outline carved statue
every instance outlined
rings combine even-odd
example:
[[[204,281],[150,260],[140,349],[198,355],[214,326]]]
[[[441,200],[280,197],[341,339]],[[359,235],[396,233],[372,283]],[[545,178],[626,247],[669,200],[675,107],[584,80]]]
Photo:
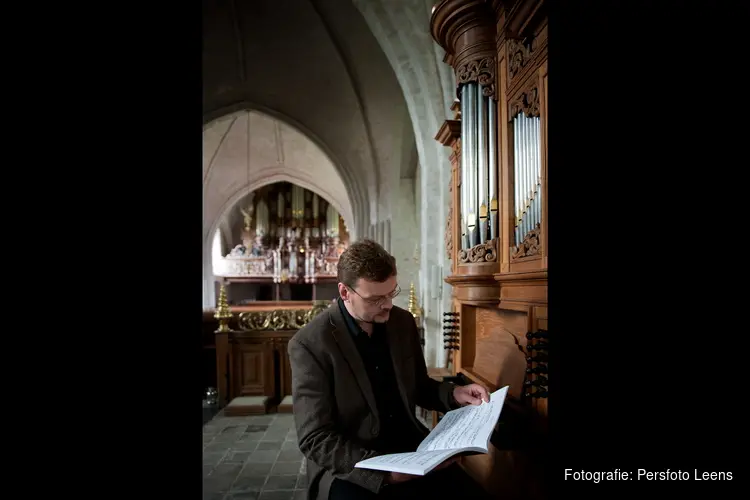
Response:
[[[256,257],[262,256],[263,253],[262,238],[260,235],[256,235],[253,246],[252,247],[252,254],[255,258]]]
[[[252,217],[255,209],[253,201],[255,196],[255,192],[251,192],[248,197],[248,205],[246,209],[240,208],[242,214],[244,219],[244,229],[249,232],[251,228]]]
[[[252,206],[247,209],[240,208],[241,213],[243,214],[244,222],[244,228],[246,231],[250,231],[251,229],[252,216],[253,212],[253,208]]]

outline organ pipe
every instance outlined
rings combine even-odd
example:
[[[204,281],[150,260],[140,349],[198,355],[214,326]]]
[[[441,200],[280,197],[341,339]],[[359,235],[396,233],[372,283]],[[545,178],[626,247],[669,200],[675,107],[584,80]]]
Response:
[[[516,220],[515,235],[515,242],[518,247],[527,233],[537,228],[541,221],[541,164],[540,141],[540,120],[538,116],[528,116],[521,112],[513,118],[514,154],[514,199]]]
[[[339,236],[339,215],[333,205],[329,204],[327,210],[326,216],[327,230],[327,235],[334,238]]]
[[[261,237],[268,233],[269,227],[269,210],[267,205],[264,199],[260,199],[258,203],[256,209],[256,234]]]
[[[467,227],[468,211],[468,175],[467,177],[468,168],[467,164],[468,160],[468,146],[469,142],[468,137],[468,120],[466,116],[468,105],[468,85],[463,85],[461,89],[461,142],[461,167],[460,172],[461,176],[460,197],[460,215],[459,220],[461,231],[461,247],[464,251],[469,248],[468,241]]]
[[[476,158],[477,151],[476,136],[476,99],[477,95],[475,82],[467,85],[468,94],[467,111],[466,115],[467,123],[467,143],[468,148],[467,165],[468,192],[467,195],[467,230],[468,242],[467,246],[470,248],[476,245],[476,223],[477,207],[476,202],[477,188],[476,184],[477,174],[476,169],[477,165]]]
[[[488,98],[488,151],[489,167],[488,192],[490,208],[490,240],[498,238],[499,234],[498,221],[499,221],[497,192],[498,194],[497,177],[497,129],[496,108],[494,100]]]
[[[487,187],[488,183],[487,138],[487,98],[478,93],[477,120],[477,156],[478,160],[477,169],[478,178],[477,185],[477,201],[479,220],[479,229],[478,238],[473,244],[483,243],[487,240],[488,206],[488,191]]]
[[[483,87],[476,82],[469,82],[462,85],[460,93],[461,107],[461,174],[460,205],[461,243],[462,249],[467,249],[499,237],[498,214],[497,157],[497,117],[494,99],[484,95]]]

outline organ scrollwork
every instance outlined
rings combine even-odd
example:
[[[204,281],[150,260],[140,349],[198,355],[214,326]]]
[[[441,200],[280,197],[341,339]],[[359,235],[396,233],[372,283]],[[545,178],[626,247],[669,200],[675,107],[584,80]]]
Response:
[[[530,41],[510,38],[507,42],[509,63],[508,66],[508,75],[511,82],[531,60],[537,48],[537,39],[532,37]]]
[[[464,263],[493,262],[497,262],[496,240],[490,240],[469,249],[461,250],[459,254],[459,262]]]
[[[488,97],[494,97],[495,93],[495,72],[496,60],[494,56],[490,56],[468,61],[461,65],[456,71],[457,81],[461,84],[473,82],[478,82],[482,89],[482,95]]]

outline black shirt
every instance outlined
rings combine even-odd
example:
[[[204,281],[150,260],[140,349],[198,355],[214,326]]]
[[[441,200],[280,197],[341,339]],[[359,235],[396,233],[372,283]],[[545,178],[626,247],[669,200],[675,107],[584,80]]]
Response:
[[[400,395],[386,334],[386,325],[382,323],[373,323],[373,332],[371,336],[361,328],[357,322],[348,312],[340,297],[337,302],[366,369],[374,394],[381,422],[376,450],[388,453],[415,451],[422,437],[418,433],[408,414]]]

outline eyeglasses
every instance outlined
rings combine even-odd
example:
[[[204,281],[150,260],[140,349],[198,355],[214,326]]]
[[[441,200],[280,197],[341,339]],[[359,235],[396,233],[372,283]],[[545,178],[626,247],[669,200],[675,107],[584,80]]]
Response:
[[[395,298],[401,291],[400,286],[397,286],[393,291],[388,294],[384,296],[368,297],[364,297],[351,287],[348,287],[352,292],[361,297],[363,301],[369,305],[375,306],[379,306],[383,304],[386,300]]]

